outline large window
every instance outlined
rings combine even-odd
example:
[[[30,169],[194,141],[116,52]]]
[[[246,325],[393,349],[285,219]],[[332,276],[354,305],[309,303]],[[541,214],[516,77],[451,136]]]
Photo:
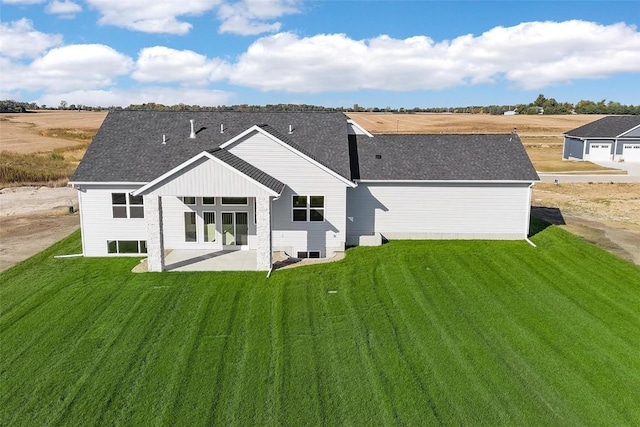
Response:
[[[112,193],[112,206],[113,218],[144,218],[143,196],[132,196],[131,194],[123,193]]]
[[[204,242],[216,242],[216,231],[215,216],[215,212],[203,212],[204,230]]]
[[[196,212],[184,212],[184,218],[185,240],[187,242],[197,242]]]
[[[295,195],[292,200],[292,215],[293,221],[299,222],[310,221],[324,221],[324,196],[301,196]]]
[[[111,240],[112,241],[107,241],[108,251],[109,254],[143,254],[147,253],[146,241],[141,241]]]

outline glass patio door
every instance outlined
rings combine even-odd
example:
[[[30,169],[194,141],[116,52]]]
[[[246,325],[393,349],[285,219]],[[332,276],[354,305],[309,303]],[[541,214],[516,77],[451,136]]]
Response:
[[[248,212],[222,212],[222,237],[224,246],[240,246],[248,244]]]

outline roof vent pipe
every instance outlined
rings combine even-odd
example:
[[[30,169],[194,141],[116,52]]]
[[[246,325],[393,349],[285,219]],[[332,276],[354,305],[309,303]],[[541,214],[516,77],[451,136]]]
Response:
[[[166,136],[164,133],[162,136],[162,144],[165,145],[166,143]]]
[[[189,138],[194,139],[196,138],[196,135],[194,125],[194,120],[192,119],[190,120],[191,132]]]
[[[224,133],[224,124],[221,124],[220,127],[220,132],[221,134]]]
[[[289,125],[288,135],[289,134],[293,134],[293,130],[292,125]]]

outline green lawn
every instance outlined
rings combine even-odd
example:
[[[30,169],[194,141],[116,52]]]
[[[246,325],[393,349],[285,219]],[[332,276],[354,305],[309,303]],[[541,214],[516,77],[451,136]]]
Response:
[[[640,269],[552,226],[533,236],[537,249],[524,242],[397,241],[377,248],[352,248],[344,261],[275,272],[268,281],[263,273],[129,273],[137,259],[52,259],[53,254],[78,253],[80,243],[78,233],[0,275],[0,425],[40,426],[49,425],[329,425],[395,425],[459,424],[474,425],[640,425]]]

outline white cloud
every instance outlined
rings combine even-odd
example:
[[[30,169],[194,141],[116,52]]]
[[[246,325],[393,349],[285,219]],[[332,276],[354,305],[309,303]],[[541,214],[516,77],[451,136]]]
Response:
[[[3,65],[3,72],[0,76],[0,82],[5,90],[9,91],[22,89],[32,91],[44,88],[59,91],[64,91],[99,88],[113,85],[116,77],[128,74],[134,65],[132,59],[119,53],[110,47],[98,44],[86,44],[82,45],[71,45],[52,49],[43,56],[26,65],[6,61]]]
[[[19,5],[27,5],[43,3],[46,0],[2,0],[2,3],[8,4]]]
[[[63,39],[61,35],[57,34],[47,34],[35,30],[30,20],[24,18],[17,21],[10,22],[6,24],[0,22],[0,55],[15,58],[30,57],[32,58],[37,56],[42,52],[54,46],[61,44]]]
[[[354,40],[343,34],[319,35],[301,38],[291,33],[282,33],[259,39],[240,57],[229,76],[229,82],[266,91],[276,90],[305,93],[316,93],[326,91],[350,91],[373,89],[394,91],[437,90],[460,86],[490,83],[502,78],[530,90],[582,78],[599,78],[617,73],[640,72],[640,35],[636,27],[620,23],[607,26],[585,21],[567,21],[563,22],[530,22],[511,27],[497,27],[478,36],[466,35],[436,43],[425,35],[395,40],[385,35],[366,40]]]
[[[55,14],[62,15],[65,17],[73,17],[77,13],[82,12],[82,7],[74,2],[66,0],[53,0],[46,7],[45,11],[50,14]]]
[[[89,4],[97,9],[102,15],[98,23],[117,26],[132,30],[151,33],[187,34],[192,27],[190,23],[176,19],[182,16],[199,15],[211,10],[220,4],[221,0],[186,0],[172,1],[150,0],[86,0]]]
[[[280,30],[281,26],[281,22],[274,22],[272,23],[266,22],[285,15],[299,13],[297,0],[241,0],[234,3],[226,3],[220,6],[218,13],[218,17],[222,22],[218,32],[223,33],[231,33],[243,35],[255,35],[267,32],[275,32]]]
[[[189,105],[201,105],[205,106],[228,105],[235,94],[229,92],[216,90],[193,89],[158,87],[150,87],[103,90],[80,90],[65,92],[49,92],[39,97],[35,102],[41,105],[58,105],[61,99],[66,100],[69,104],[97,106],[127,106],[131,104],[140,104],[152,102],[168,105],[176,105],[182,103]]]
[[[226,76],[228,63],[218,59],[209,60],[206,56],[187,50],[177,50],[161,46],[141,49],[132,78],[142,82],[179,82],[185,85],[204,85],[211,81],[219,80]]]

